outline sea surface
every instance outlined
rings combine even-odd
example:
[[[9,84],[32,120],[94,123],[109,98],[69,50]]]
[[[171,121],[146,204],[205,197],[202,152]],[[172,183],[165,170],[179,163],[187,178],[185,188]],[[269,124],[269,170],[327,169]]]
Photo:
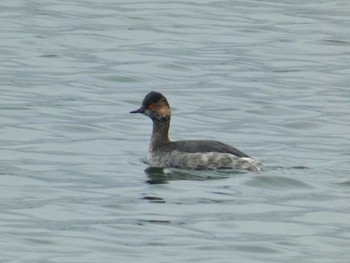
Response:
[[[223,263],[236,262],[307,262],[350,263],[350,0],[270,0],[266,1],[252,0],[151,1],[85,0],[1,0],[0,8],[0,263],[150,262],[154,263],[177,262]],[[161,92],[167,97],[172,109],[171,139],[215,139],[235,146],[264,163],[264,171],[256,173],[233,170],[215,171],[191,171],[176,169],[150,169],[145,161],[151,130],[151,121],[144,116],[128,114],[139,107],[144,96],[152,90]]]

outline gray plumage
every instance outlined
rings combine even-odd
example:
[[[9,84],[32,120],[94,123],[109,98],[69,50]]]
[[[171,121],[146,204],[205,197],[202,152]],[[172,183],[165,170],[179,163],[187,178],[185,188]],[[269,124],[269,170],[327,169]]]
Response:
[[[148,161],[151,166],[160,167],[172,167],[190,169],[243,169],[253,171],[261,171],[261,164],[257,161],[236,148],[220,142],[212,140],[194,140],[170,141],[168,134],[170,125],[171,115],[170,107],[165,97],[160,93],[151,91],[144,99],[140,108],[130,113],[141,113],[149,117],[153,122],[153,129],[148,154]]]

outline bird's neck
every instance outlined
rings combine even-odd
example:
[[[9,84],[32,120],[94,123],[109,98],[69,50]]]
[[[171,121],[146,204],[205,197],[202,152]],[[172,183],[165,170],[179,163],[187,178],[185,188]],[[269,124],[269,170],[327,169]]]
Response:
[[[153,150],[165,144],[170,142],[168,134],[169,133],[170,121],[170,117],[166,117],[159,120],[153,120],[153,128],[150,145],[151,149],[153,149]]]

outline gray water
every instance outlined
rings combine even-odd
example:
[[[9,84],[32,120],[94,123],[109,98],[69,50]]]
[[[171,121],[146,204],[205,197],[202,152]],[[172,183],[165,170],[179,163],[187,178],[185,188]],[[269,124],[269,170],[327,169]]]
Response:
[[[1,147],[0,186],[0,262],[237,262],[350,262],[350,83],[350,2],[346,0],[298,1],[124,1],[1,0],[0,5],[0,143]],[[148,169],[145,160],[152,124],[146,117],[127,113],[139,107],[144,95],[152,89],[167,95],[173,111],[171,139],[216,139],[235,146],[260,160],[266,167],[260,174],[238,171],[191,171],[168,169],[163,171]]]

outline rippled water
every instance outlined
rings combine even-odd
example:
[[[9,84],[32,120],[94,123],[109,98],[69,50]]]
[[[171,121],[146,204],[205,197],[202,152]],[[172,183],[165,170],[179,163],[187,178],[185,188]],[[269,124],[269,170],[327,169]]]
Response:
[[[345,0],[303,1],[124,1],[46,1],[2,0],[0,4],[0,92],[1,175],[0,198],[0,262],[348,262],[350,258],[350,161],[350,94],[349,85],[350,37],[349,2]],[[151,90],[161,91],[167,96],[173,110],[172,139],[199,138],[216,139],[236,146],[263,162],[266,170],[259,174],[234,171],[193,171],[148,169],[144,161],[151,129],[150,121],[142,116],[135,116],[127,113],[139,106],[144,95]]]

